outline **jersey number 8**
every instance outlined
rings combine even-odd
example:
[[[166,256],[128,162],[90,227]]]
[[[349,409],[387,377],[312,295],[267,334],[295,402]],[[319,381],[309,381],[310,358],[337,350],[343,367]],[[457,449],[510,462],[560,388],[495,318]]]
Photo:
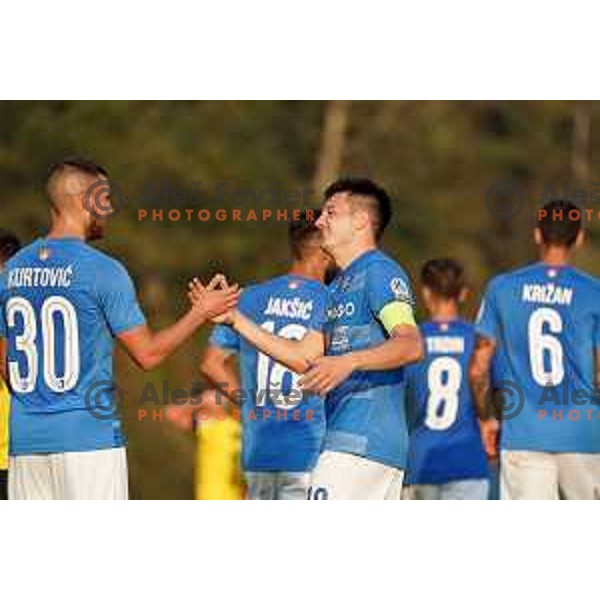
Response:
[[[459,392],[462,379],[462,371],[460,363],[456,359],[449,357],[437,357],[430,365],[428,371],[428,394],[425,424],[431,430],[447,430],[455,421],[458,413],[459,397]]]

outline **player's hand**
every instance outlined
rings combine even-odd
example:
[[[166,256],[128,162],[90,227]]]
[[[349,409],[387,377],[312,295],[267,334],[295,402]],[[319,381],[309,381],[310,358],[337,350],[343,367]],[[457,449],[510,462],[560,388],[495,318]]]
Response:
[[[323,356],[316,359],[311,363],[311,368],[299,379],[299,384],[302,389],[323,395],[328,393],[348,378],[354,370],[354,365],[349,356],[350,355],[340,356]]]
[[[228,285],[226,278],[221,274],[217,274],[206,287],[197,277],[188,283],[188,297],[192,305],[193,310],[197,311],[207,318],[212,319],[228,313],[237,305],[241,294],[238,284]]]
[[[484,448],[489,459],[494,459],[498,457],[498,445],[499,423],[497,419],[493,418],[490,418],[479,422]]]

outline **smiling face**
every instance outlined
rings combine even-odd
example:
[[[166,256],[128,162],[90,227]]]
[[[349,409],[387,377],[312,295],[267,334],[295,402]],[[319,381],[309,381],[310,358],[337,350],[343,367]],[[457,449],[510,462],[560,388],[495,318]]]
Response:
[[[348,192],[341,192],[335,194],[328,199],[323,207],[321,215],[317,221],[316,225],[322,233],[323,239],[322,245],[325,250],[333,254],[339,249],[352,243],[356,232],[356,214],[353,209]]]

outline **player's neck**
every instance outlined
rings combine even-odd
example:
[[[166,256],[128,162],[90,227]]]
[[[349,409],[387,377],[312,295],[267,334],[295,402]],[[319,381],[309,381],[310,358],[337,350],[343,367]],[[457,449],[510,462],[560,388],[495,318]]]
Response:
[[[370,251],[376,250],[377,248],[376,244],[372,242],[367,242],[357,241],[357,242],[341,248],[335,249],[333,253],[332,253],[337,266],[344,270],[352,263],[364,254]]]
[[[541,261],[547,265],[559,267],[560,266],[566,266],[570,264],[572,255],[571,251],[567,248],[556,246],[544,246],[541,250],[540,257]]]
[[[79,238],[85,241],[86,239],[85,229],[80,225],[67,220],[54,220],[46,237],[49,239],[66,238]]]
[[[450,321],[458,319],[460,315],[459,312],[458,307],[454,301],[439,300],[431,309],[431,321]]]
[[[310,263],[299,261],[294,261],[288,273],[289,275],[296,276],[319,281],[323,281],[324,278],[324,274],[322,269]]]

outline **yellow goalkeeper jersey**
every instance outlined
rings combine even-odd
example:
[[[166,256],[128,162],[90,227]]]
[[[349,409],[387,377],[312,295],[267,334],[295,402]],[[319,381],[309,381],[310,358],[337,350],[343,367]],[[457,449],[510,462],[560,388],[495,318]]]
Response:
[[[8,429],[9,413],[9,392],[4,382],[0,377],[0,470],[4,470],[8,469],[8,461],[9,439]]]
[[[197,449],[195,495],[197,500],[230,500],[243,499],[244,495],[240,469],[241,439],[241,425],[239,421],[229,415],[223,419],[212,418],[208,420],[199,422],[197,426]]]

